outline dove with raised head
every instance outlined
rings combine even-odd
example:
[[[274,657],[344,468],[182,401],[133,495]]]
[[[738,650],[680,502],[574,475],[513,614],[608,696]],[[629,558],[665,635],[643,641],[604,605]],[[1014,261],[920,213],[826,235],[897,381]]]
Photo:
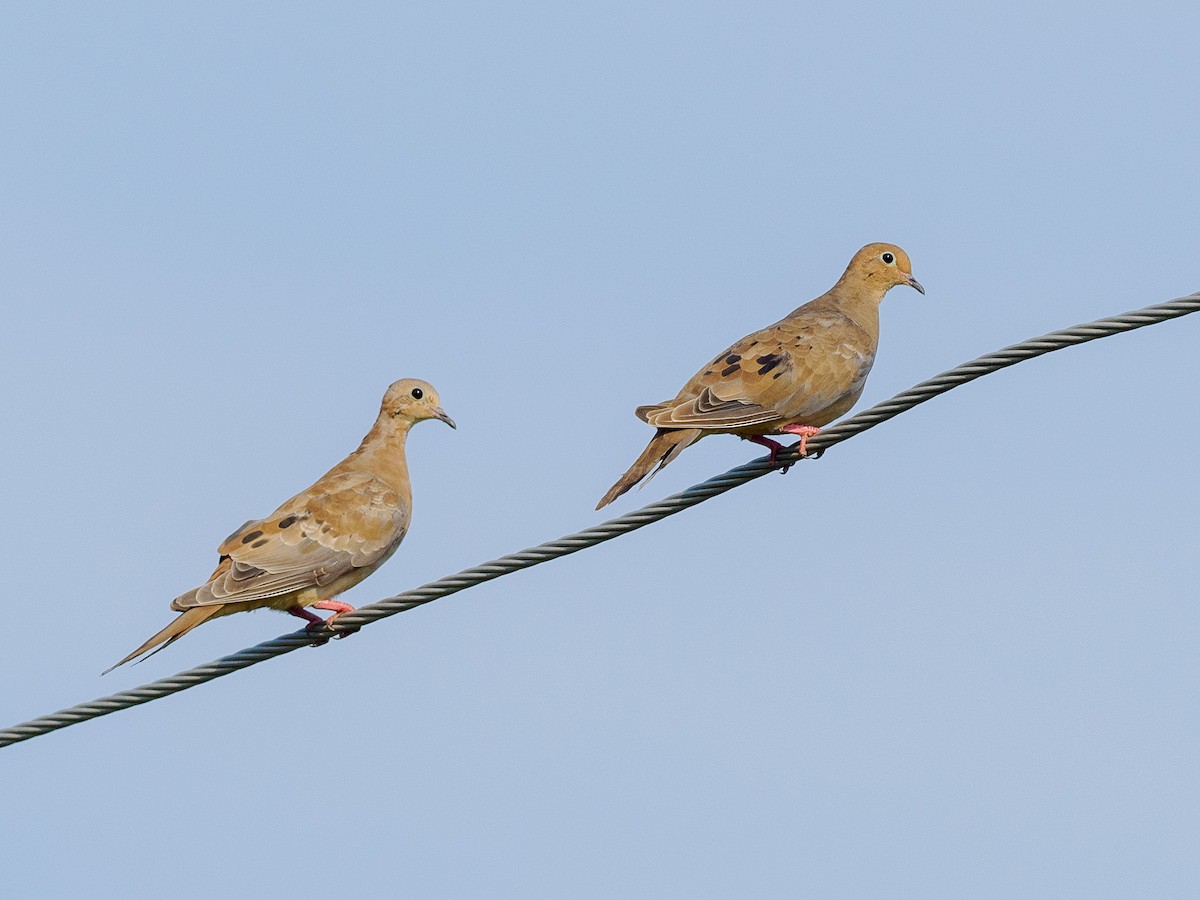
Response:
[[[732,433],[770,448],[772,463],[782,446],[767,435],[793,434],[800,437],[799,453],[805,455],[807,439],[851,408],[863,391],[879,345],[879,304],[892,286],[909,285],[923,294],[925,290],[913,276],[908,253],[892,244],[874,243],[864,246],[852,258],[843,275],[829,291],[793,311],[777,323],[742,338],[716,356],[684,385],[672,401],[637,407],[636,416],[658,429],[643,453],[598,503],[598,510],[674,460],[687,447],[710,433]]]
[[[414,423],[435,418],[455,428],[432,385],[415,378],[395,382],[386,391],[377,420],[358,448],[309,487],[284,503],[267,518],[247,522],[219,546],[219,564],[206,583],[176,598],[170,607],[181,615],[111,668],[168,645],[210,618],[266,607],[284,611],[307,620],[311,629],[354,608],[334,598],[369,576],[395,552],[410,525],[412,496],[405,451],[406,438]],[[309,606],[333,612],[327,621],[308,610]]]

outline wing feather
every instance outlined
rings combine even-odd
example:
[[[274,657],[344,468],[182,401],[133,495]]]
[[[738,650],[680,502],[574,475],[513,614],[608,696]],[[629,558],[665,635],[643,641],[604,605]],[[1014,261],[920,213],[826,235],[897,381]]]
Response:
[[[842,413],[848,400],[851,405],[861,392],[874,359],[874,341],[856,322],[841,313],[818,309],[807,312],[803,308],[782,321],[736,342],[695,375],[672,401],[637,408],[637,416],[657,428],[696,428],[704,430],[766,432],[790,422],[823,425]]]
[[[176,599],[171,606],[177,610],[210,605],[266,600],[305,589],[325,586],[353,570],[380,564],[396,547],[406,532],[410,516],[409,501],[387,482],[366,473],[355,472],[336,475],[321,482],[319,491],[298,495],[266,519],[249,521],[220,546],[221,561],[208,583]]]

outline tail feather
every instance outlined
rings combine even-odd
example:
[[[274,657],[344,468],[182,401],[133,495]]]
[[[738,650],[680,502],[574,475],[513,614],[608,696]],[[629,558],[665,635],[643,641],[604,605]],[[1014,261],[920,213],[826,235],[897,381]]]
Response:
[[[601,509],[626,492],[645,477],[646,481],[678,456],[680,452],[699,438],[702,433],[700,429],[659,429],[638,458],[605,495],[595,509]]]
[[[194,607],[182,613],[164,628],[146,641],[138,648],[103,673],[107,674],[113,670],[150,651],[157,652],[169,645],[223,609],[220,604],[206,606]]]

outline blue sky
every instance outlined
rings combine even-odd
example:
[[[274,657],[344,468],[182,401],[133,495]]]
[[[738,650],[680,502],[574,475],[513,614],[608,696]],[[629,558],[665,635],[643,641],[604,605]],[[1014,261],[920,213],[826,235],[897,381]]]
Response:
[[[414,525],[396,557],[346,599],[361,604],[604,519],[592,506],[650,437],[632,408],[664,399],[721,347],[827,289],[863,242],[903,245],[928,295],[897,289],[884,301],[881,349],[860,409],[964,360],[1037,334],[1200,290],[1197,91],[1188,69],[1200,27],[1195,4],[646,4],[372,4],[40,5],[8,9],[0,42],[0,224],[4,542],[10,548],[4,726],[172,673],[293,629],[293,620],[267,611],[212,622],[141,667],[98,674],[169,620],[168,601],[208,576],[221,538],[308,484],[360,441],[392,379],[431,380],[460,429],[420,426],[408,443],[416,491]],[[780,476],[769,476],[637,534],[407,613],[318,651],[303,650],[192,691],[1,751],[6,881],[15,896],[306,896],[529,897],[1196,896],[1200,813],[1194,458],[1198,320],[1189,318],[1034,361],[952,392]],[[612,509],[621,513],[759,455],[734,438],[711,438]]]

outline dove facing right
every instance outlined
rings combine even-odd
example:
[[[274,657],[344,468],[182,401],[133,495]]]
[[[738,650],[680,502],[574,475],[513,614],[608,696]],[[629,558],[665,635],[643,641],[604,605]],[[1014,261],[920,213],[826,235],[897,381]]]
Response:
[[[772,464],[782,445],[766,436],[772,434],[798,434],[800,454],[805,455],[807,438],[850,409],[861,395],[876,354],[879,334],[879,305],[887,291],[898,285],[909,285],[924,295],[924,288],[913,276],[908,253],[893,244],[871,243],[858,250],[837,283],[823,295],[799,307],[777,323],[745,337],[723,351],[691,378],[671,401],[637,407],[635,415],[658,429],[644,451],[598,503],[598,510],[673,461],[685,448],[710,433],[732,433],[769,448]]]
[[[207,620],[231,613],[269,607],[306,619],[312,629],[354,608],[333,598],[368,577],[393,554],[404,537],[410,524],[412,495],[405,450],[408,432],[419,420],[436,419],[457,427],[441,407],[437,392],[427,382],[407,378],[392,384],[385,394],[377,420],[358,448],[311,486],[287,501],[267,518],[246,523],[219,546],[219,564],[206,583],[176,598],[170,606],[181,615],[107,671],[149,652],[162,649]],[[308,611],[306,606],[333,611],[327,621]]]

